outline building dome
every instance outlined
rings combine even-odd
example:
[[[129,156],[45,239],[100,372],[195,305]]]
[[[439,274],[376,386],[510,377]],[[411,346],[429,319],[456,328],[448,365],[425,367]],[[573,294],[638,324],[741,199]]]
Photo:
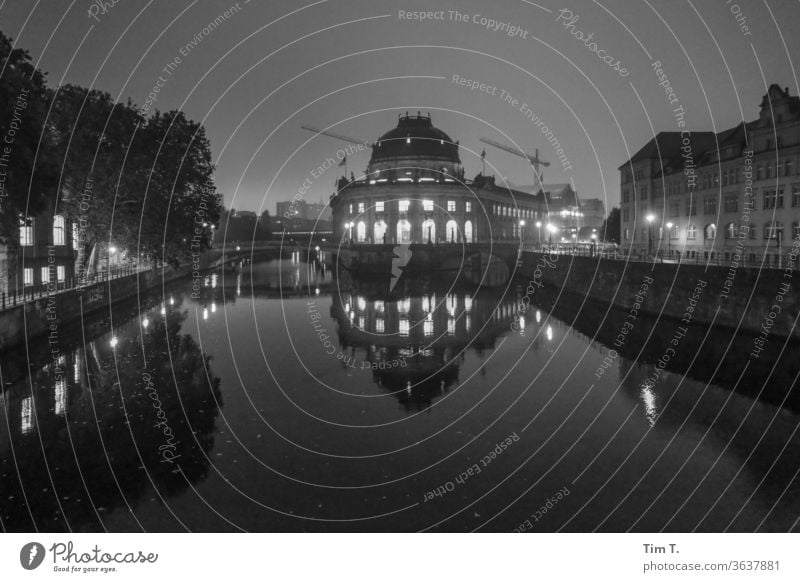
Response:
[[[443,131],[433,126],[430,116],[418,115],[401,115],[396,127],[382,135],[374,144],[367,174],[373,175],[383,172],[403,169],[411,171],[427,170],[441,174],[458,175],[460,170],[459,146]]]

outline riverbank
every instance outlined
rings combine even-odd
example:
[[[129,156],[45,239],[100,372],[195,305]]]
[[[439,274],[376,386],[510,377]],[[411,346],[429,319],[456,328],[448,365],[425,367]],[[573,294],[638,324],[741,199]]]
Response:
[[[526,252],[523,257],[523,265],[518,275],[521,284],[530,283],[524,288],[534,292],[541,285],[562,289],[627,311],[632,314],[632,324],[639,313],[674,320],[678,322],[711,325],[744,331],[754,335],[753,358],[757,357],[772,336],[800,339],[800,330],[796,325],[800,308],[800,271],[788,269],[733,268],[729,266],[711,266],[669,263],[632,262],[567,255]]]
[[[117,302],[132,298],[158,287],[162,287],[172,282],[192,276],[192,267],[157,269],[77,288],[60,291],[10,308],[0,312],[0,353],[28,341],[47,338],[48,343],[57,343],[61,327],[104,309]]]

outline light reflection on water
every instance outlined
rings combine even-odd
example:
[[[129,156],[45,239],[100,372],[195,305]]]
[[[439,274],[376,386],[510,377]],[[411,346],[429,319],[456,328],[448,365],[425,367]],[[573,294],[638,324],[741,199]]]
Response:
[[[661,347],[642,331],[599,380],[595,376],[617,327],[613,318],[598,330],[599,308],[579,309],[542,293],[514,327],[519,311],[517,289],[508,294],[437,280],[402,281],[390,294],[388,280],[352,281],[292,256],[288,260],[249,265],[209,275],[193,298],[191,284],[179,286],[141,306],[116,306],[113,330],[105,320],[87,324],[87,342],[63,333],[60,356],[31,371],[32,390],[22,358],[4,358],[5,387],[0,434],[0,519],[8,530],[118,529],[198,530],[414,530],[422,528],[512,530],[557,489],[569,485],[571,493],[540,526],[542,530],[710,529],[788,529],[800,513],[797,496],[783,495],[799,467],[796,402],[783,377],[763,385],[759,369],[742,384],[766,389],[733,391],[736,363],[717,369],[727,335],[702,345],[687,337],[680,353],[654,384],[647,383]],[[434,503],[424,493],[462,473],[512,432],[522,437],[481,473]],[[166,425],[177,443],[178,464],[163,461]],[[142,374],[151,379],[159,398],[158,410]],[[797,363],[779,362],[789,378]],[[670,324],[657,337],[670,337]]]

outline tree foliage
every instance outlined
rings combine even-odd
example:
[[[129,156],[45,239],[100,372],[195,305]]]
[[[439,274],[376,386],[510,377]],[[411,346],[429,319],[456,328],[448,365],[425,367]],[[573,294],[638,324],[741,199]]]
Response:
[[[613,207],[608,216],[604,221],[601,228],[601,233],[602,239],[606,242],[611,242],[619,244],[621,239],[620,233],[621,225],[620,209],[617,207]]]
[[[209,248],[221,207],[221,197],[214,187],[210,145],[202,125],[187,118],[181,111],[159,112],[145,118],[133,102],[121,103],[105,92],[68,84],[51,91],[45,85],[44,74],[34,68],[26,51],[11,48],[11,41],[0,33],[0,55],[5,65],[0,76],[0,130],[4,136],[14,121],[19,127],[20,121],[12,116],[21,91],[28,96],[12,152],[6,172],[6,196],[0,199],[0,242],[17,241],[20,218],[35,216],[43,212],[62,214],[79,228],[79,270],[88,266],[101,242],[125,250],[129,259],[139,258],[176,265],[187,262],[189,255]]]
[[[46,209],[55,191],[53,184],[55,170],[48,156],[48,147],[52,137],[45,122],[50,96],[43,73],[35,68],[27,51],[13,47],[12,41],[0,32],[0,243],[18,246],[19,217],[34,215]],[[39,153],[40,142],[46,147]]]

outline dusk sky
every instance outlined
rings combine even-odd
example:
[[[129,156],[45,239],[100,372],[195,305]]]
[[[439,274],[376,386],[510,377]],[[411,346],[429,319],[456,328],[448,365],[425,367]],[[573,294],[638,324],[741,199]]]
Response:
[[[217,185],[228,207],[274,212],[276,201],[291,199],[307,177],[314,183],[306,198],[311,202],[328,199],[341,168],[326,169],[317,179],[309,173],[347,144],[301,130],[305,123],[371,141],[395,125],[400,110],[431,112],[434,124],[460,143],[468,178],[481,171],[480,150],[487,149],[487,170],[518,185],[534,181],[527,162],[478,142],[483,136],[534,151],[553,164],[545,172],[545,182],[573,182],[582,198],[604,198],[608,207],[619,203],[619,166],[659,131],[677,129],[675,115],[651,63],[659,61],[692,130],[721,130],[754,117],[767,86],[773,82],[799,93],[791,61],[800,60],[800,42],[789,14],[794,1],[751,1],[699,0],[530,2],[523,0],[437,2],[372,0],[256,1],[117,0],[117,4],[81,0],[58,2],[15,0],[0,3],[0,29],[31,54],[48,76],[50,84],[75,83],[108,91],[117,98],[143,104],[162,75],[162,87],[153,106],[162,110],[180,108],[207,127],[217,166]],[[524,112],[525,103],[559,140],[571,168],[564,170],[553,147]],[[348,172],[362,173],[370,156],[368,149],[348,157]],[[430,22],[401,18],[401,12],[438,11]],[[453,83],[453,75],[488,85],[484,92]],[[516,105],[502,100],[502,90],[518,101]],[[178,57],[181,61],[167,74],[163,70]],[[220,16],[217,27],[203,29]],[[587,44],[578,37],[594,34]]]

